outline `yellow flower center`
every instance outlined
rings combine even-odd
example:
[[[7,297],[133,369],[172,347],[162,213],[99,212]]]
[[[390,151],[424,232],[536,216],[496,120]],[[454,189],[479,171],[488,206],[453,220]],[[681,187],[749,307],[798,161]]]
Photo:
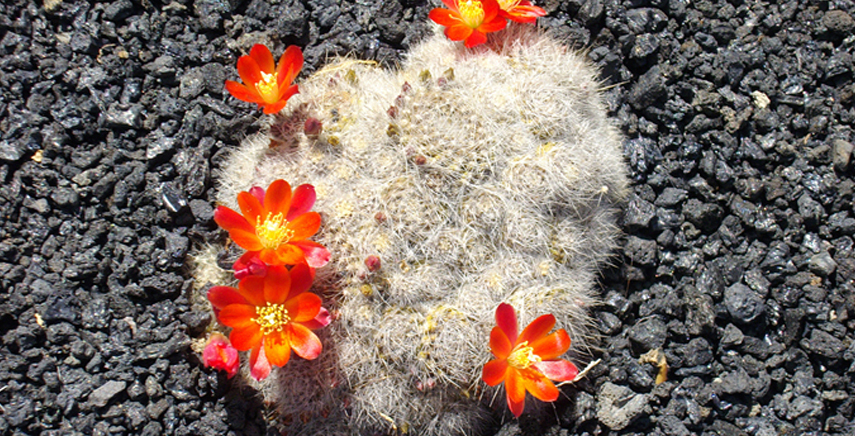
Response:
[[[476,0],[468,0],[458,3],[458,10],[464,24],[468,27],[475,29],[479,27],[483,22],[485,14],[480,1]]]
[[[287,325],[291,320],[287,310],[284,305],[278,304],[267,303],[267,306],[256,307],[257,318],[253,318],[252,321],[256,322],[260,327],[264,336],[274,332],[282,331],[283,327]]]
[[[257,90],[264,101],[269,104],[276,103],[279,99],[279,87],[277,81],[276,74],[269,74],[262,71],[261,73],[262,79],[255,84]]]
[[[498,0],[498,2],[500,9],[505,11],[509,11],[516,7],[520,2],[520,0]]]
[[[272,250],[278,248],[281,244],[289,242],[294,237],[295,232],[287,227],[289,223],[281,212],[273,215],[271,211],[263,222],[260,216],[257,217],[255,230],[261,244],[264,248]]]
[[[511,366],[517,369],[526,369],[535,363],[542,361],[541,357],[533,353],[533,348],[528,346],[528,342],[524,341],[516,346],[508,357],[507,360]]]

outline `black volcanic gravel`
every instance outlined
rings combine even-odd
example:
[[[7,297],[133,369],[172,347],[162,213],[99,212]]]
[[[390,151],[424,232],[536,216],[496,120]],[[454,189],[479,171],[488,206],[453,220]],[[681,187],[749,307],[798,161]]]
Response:
[[[711,0],[567,0],[538,2],[550,13],[539,23],[580,49],[600,68],[608,107],[627,137],[624,148],[634,185],[621,224],[626,235],[614,266],[601,277],[604,304],[593,313],[603,334],[601,362],[551,410],[496,427],[500,435],[855,435],[855,228],[853,151],[855,119],[855,5],[851,0],[758,2]],[[228,148],[262,127],[258,110],[223,93],[223,80],[236,77],[235,60],[258,41],[280,52],[290,43],[305,47],[306,75],[319,68],[328,55],[349,53],[391,66],[430,29],[425,18],[432,5],[421,1],[119,0],[112,2],[76,0],[7,0],[0,4],[0,428],[7,435],[275,435],[256,391],[203,366],[189,346],[210,321],[206,312],[192,302],[186,255],[196,244],[225,240],[212,220],[212,177]],[[668,381],[654,384],[659,368],[638,358],[654,348],[665,354]]]

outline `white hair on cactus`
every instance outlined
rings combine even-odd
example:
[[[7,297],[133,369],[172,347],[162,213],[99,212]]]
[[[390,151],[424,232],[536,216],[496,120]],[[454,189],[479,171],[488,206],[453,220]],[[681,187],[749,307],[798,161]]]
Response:
[[[367,63],[345,59],[334,63],[306,79],[285,110],[275,118],[271,133],[297,131],[291,138],[253,137],[234,150],[219,175],[218,201],[234,208],[237,192],[284,178],[294,186],[309,182],[317,188],[316,210],[323,215],[323,226],[314,239],[332,251],[332,262],[318,270],[313,291],[321,294],[338,319],[320,332],[325,348],[319,359],[309,362],[296,358],[262,383],[265,398],[273,402],[286,428],[302,435],[357,434],[368,431],[414,431],[423,435],[480,434],[490,420],[489,402],[496,391],[480,381],[481,368],[491,357],[488,344],[497,304],[507,301],[517,309],[522,327],[539,315],[551,312],[571,336],[576,350],[590,347],[591,323],[586,308],[596,302],[594,287],[598,269],[608,259],[618,233],[614,213],[628,191],[619,133],[606,116],[594,70],[581,56],[531,26],[515,25],[491,35],[488,44],[469,49],[438,34],[412,50],[401,71],[385,71]],[[323,133],[309,138],[298,128],[308,115],[321,121]],[[377,255],[383,266],[370,272],[363,261]],[[283,144],[270,149],[271,138]]]

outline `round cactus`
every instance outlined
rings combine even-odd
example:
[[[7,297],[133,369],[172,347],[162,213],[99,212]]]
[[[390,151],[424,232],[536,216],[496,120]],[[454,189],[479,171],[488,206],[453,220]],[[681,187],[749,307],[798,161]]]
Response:
[[[586,306],[596,302],[594,285],[599,267],[609,258],[619,229],[615,226],[616,205],[624,199],[627,183],[619,133],[606,116],[594,69],[579,55],[530,26],[515,26],[491,36],[487,44],[469,49],[438,34],[412,50],[401,71],[386,71],[368,63],[345,59],[333,63],[299,84],[300,91],[274,119],[268,133],[248,139],[231,154],[219,177],[218,201],[234,208],[237,192],[282,178],[294,184],[313,183],[318,194],[314,209],[323,215],[323,226],[314,239],[331,250],[332,262],[317,271],[313,292],[322,295],[336,320],[319,333],[325,348],[317,361],[294,359],[262,382],[262,393],[275,404],[284,425],[304,435],[362,434],[366,431],[413,431],[426,435],[479,434],[489,420],[491,408],[505,405],[481,380],[481,368],[491,357],[488,342],[496,308],[503,301],[516,307],[523,325],[539,315],[551,312],[573,340],[573,350],[585,349],[591,339]]]

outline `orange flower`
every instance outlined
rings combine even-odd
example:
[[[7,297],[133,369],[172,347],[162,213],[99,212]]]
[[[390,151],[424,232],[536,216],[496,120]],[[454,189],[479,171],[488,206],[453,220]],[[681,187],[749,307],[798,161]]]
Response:
[[[557,388],[550,380],[561,381],[573,380],[578,373],[577,367],[569,361],[556,358],[568,351],[571,341],[564,328],[548,335],[555,324],[555,317],[550,314],[540,316],[531,323],[518,335],[518,324],[516,315],[512,306],[502,302],[496,310],[497,326],[492,329],[490,337],[491,352],[496,358],[485,365],[482,372],[482,378],[489,386],[495,386],[504,381],[508,407],[515,416],[519,417],[523,413],[526,390],[541,401],[552,402],[558,398],[559,392]]]
[[[528,0],[497,0],[500,8],[499,15],[512,21],[523,23],[535,23],[537,18],[546,15],[546,11],[539,7],[535,6]]]
[[[203,361],[206,366],[221,370],[225,370],[230,378],[237,374],[239,367],[238,351],[234,348],[226,337],[218,333],[212,333],[203,351]]]
[[[231,328],[230,339],[236,349],[242,351],[251,350],[250,358],[251,374],[258,379],[266,377],[271,365],[283,367],[289,361],[292,349],[298,356],[308,360],[316,359],[322,350],[322,343],[311,330],[320,328],[329,323],[329,312],[321,307],[321,298],[315,294],[308,292],[313,280],[311,269],[303,263],[292,268],[291,272],[284,266],[270,266],[265,277],[251,276],[240,281],[237,289],[224,286],[213,287],[208,292],[208,298],[214,308],[218,321]]]
[[[315,242],[307,240],[317,232],[321,223],[320,215],[316,212],[309,212],[315,201],[316,197],[313,186],[306,184],[298,186],[293,193],[289,184],[282,179],[272,182],[266,192],[261,188],[255,187],[248,192],[244,191],[238,194],[238,202],[241,214],[225,206],[218,206],[214,214],[215,221],[223,228],[228,231],[231,238],[236,244],[249,251],[236,262],[236,269],[240,273],[244,266],[253,264],[252,259],[257,258],[266,265],[294,265],[305,262],[312,268],[317,268],[326,264],[330,258],[330,253],[325,247]]]
[[[234,97],[246,102],[255,103],[262,107],[265,114],[277,113],[284,107],[291,96],[299,92],[297,85],[291,85],[302,67],[303,63],[303,55],[299,47],[289,46],[280,58],[278,65],[274,65],[273,55],[265,45],[255,44],[248,55],[241,56],[238,61],[237,70],[244,84],[227,80],[225,84],[226,88]]]
[[[438,24],[446,27],[445,34],[452,41],[464,41],[464,45],[470,48],[486,42],[486,33],[494,32],[505,28],[507,24],[506,20],[499,15],[499,6],[496,0],[441,0],[449,9],[436,8],[430,11],[429,18]]]

